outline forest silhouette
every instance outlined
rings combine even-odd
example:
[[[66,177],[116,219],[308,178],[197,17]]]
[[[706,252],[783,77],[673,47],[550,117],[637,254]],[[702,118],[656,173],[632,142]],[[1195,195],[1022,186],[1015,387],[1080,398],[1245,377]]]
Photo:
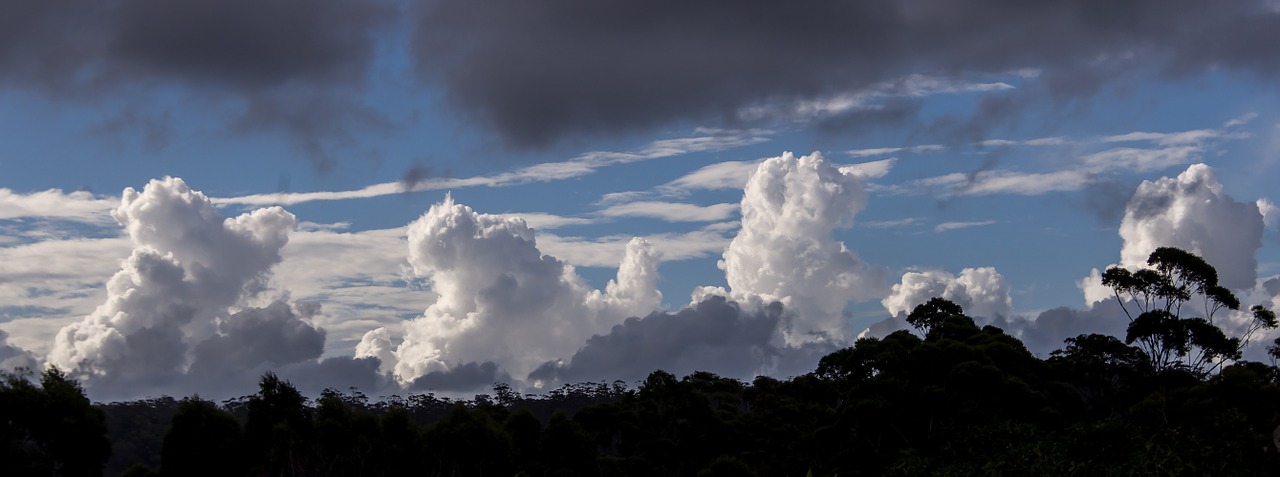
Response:
[[[1245,307],[1230,291],[1218,285],[1216,270],[1191,252],[1163,247],[1152,254],[1146,270],[1109,269],[1102,279],[1123,303],[1129,324],[1125,338],[1094,334],[1072,337],[1044,360],[1032,354],[1020,340],[993,326],[980,326],[956,304],[938,297],[916,307],[906,319],[914,329],[866,339],[823,357],[814,372],[785,379],[761,376],[748,383],[701,371],[682,377],[657,370],[633,387],[624,382],[571,384],[542,395],[520,394],[506,384],[494,384],[493,393],[457,400],[422,394],[371,399],[356,389],[328,389],[312,400],[272,372],[262,376],[257,394],[215,403],[191,395],[93,405],[77,381],[56,368],[3,374],[0,385],[0,476],[148,476],[619,475],[623,476],[1078,475],[1280,475],[1280,392],[1280,338],[1269,348],[1270,364],[1242,360],[1243,348],[1278,323],[1274,311],[1254,305],[1243,312],[1252,322],[1224,329],[1224,312]]]

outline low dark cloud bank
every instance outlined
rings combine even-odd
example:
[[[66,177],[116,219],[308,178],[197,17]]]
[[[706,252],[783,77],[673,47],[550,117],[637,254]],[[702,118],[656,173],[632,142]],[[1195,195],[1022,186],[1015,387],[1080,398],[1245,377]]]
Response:
[[[722,375],[746,379],[781,366],[789,367],[791,355],[804,354],[801,349],[783,347],[777,334],[778,325],[788,319],[781,303],[776,302],[760,308],[746,307],[720,296],[710,296],[703,301],[675,312],[655,312],[643,318],[633,317],[616,326],[607,334],[593,336],[568,360],[547,362],[529,374],[528,381],[550,384],[620,379],[627,382],[642,379],[657,368],[682,376],[698,370],[712,371]],[[810,372],[813,362],[801,359],[810,368],[799,372]]]

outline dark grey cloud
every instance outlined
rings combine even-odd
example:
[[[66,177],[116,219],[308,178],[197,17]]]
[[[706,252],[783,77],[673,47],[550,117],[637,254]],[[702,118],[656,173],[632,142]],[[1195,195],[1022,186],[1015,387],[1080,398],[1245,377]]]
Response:
[[[1092,183],[1085,188],[1083,198],[1083,207],[1092,214],[1102,224],[1110,226],[1118,226],[1126,210],[1126,205],[1132,196],[1137,184],[1115,180],[1109,180]]]
[[[1273,277],[1263,282],[1262,287],[1269,295],[1276,296],[1280,296],[1280,277]]]
[[[314,396],[327,387],[342,389],[355,387],[372,394],[397,387],[392,380],[378,372],[380,361],[376,358],[322,357],[326,331],[307,323],[301,315],[315,311],[314,305],[300,305],[297,313],[287,304],[277,301],[263,308],[247,308],[231,316],[223,322],[219,333],[192,345],[185,343],[180,328],[167,323],[139,330],[126,337],[128,352],[111,361],[112,372],[90,377],[85,383],[92,399],[106,401],[160,395],[184,396],[198,394],[206,398],[221,399],[253,393],[262,374],[270,370],[290,381],[300,390]],[[0,363],[10,364],[8,349],[0,339]],[[185,366],[188,347],[193,350],[190,367]]]
[[[874,129],[897,128],[908,124],[917,117],[923,105],[923,101],[916,98],[906,98],[890,100],[874,108],[858,109],[817,119],[814,125],[820,140],[835,137],[846,137],[852,134],[860,134]]]
[[[214,377],[219,373],[258,368],[263,365],[278,366],[319,358],[324,348],[326,331],[315,327],[299,318],[286,303],[276,301],[264,308],[248,308],[232,315],[221,324],[221,334],[205,340],[194,348],[194,360],[188,372],[192,375]]]
[[[1038,356],[1045,358],[1053,351],[1062,348],[1065,339],[1084,334],[1098,333],[1123,338],[1129,322],[1117,300],[1106,300],[1094,304],[1092,308],[1080,309],[1061,307],[1048,310],[1030,318],[1012,318],[991,320],[985,324],[995,325],[1020,338],[1029,350]]]
[[[31,353],[23,349],[8,343],[8,333],[0,329],[0,371],[12,371],[17,368],[22,368],[35,369],[38,362]]]
[[[198,83],[209,82],[247,89],[270,87],[289,81],[348,84],[362,81],[365,68],[372,55],[374,28],[381,24],[388,12],[385,2],[353,0],[224,0],[213,2],[194,0],[123,0],[118,4],[107,54],[111,61],[134,73],[140,72]]]
[[[729,3],[675,0],[492,2],[438,0],[417,4],[412,49],[420,76],[445,85],[450,102],[466,115],[497,130],[511,145],[538,146],[576,135],[637,130],[682,120],[705,121],[736,117],[740,108],[767,103],[802,100],[869,88],[916,72],[954,78],[1031,68],[1039,70],[1039,95],[1065,102],[1090,96],[1123,79],[1194,75],[1211,69],[1244,71],[1270,83],[1280,68],[1280,13],[1269,0],[1210,2],[1191,0],[1054,0],[1027,2],[1004,0],[920,0],[816,1],[802,5],[756,0]],[[1012,121],[1024,102],[1015,96],[988,107],[977,119]]]
[[[478,362],[470,362],[458,365],[446,371],[432,371],[414,380],[408,388],[412,391],[426,391],[424,390],[465,393],[485,389],[495,383],[508,383],[512,381],[511,377],[493,362],[487,361],[482,363]]]
[[[679,375],[683,375],[696,371],[708,371],[731,377],[750,377],[775,366],[783,351],[773,344],[779,324],[787,318],[782,305],[776,302],[760,310],[745,309],[737,303],[718,296],[712,296],[694,306],[685,308],[675,313],[655,312],[643,318],[630,318],[604,335],[594,335],[567,361],[546,363],[531,373],[527,379],[548,384],[620,379],[625,380],[641,379],[659,369]],[[785,367],[794,368],[788,360]],[[807,366],[816,363],[816,356]]]
[[[348,149],[358,145],[357,132],[389,131],[395,127],[393,120],[384,113],[344,94],[304,92],[273,92],[250,95],[246,108],[231,126],[233,132],[239,134],[281,134],[292,139],[294,144],[319,171],[326,171],[338,161],[331,152],[337,149]]]
[[[190,86],[214,85],[239,90],[261,90],[294,83],[337,86],[362,82],[373,52],[377,29],[388,20],[393,10],[386,1],[336,0],[227,0],[215,2],[192,0],[58,0],[43,1],[5,0],[0,1],[0,80],[9,85],[49,88],[68,93],[76,89],[113,87],[128,83],[173,81]]]
[[[105,139],[118,139],[124,136],[139,135],[139,144],[145,151],[156,152],[162,150],[170,144],[174,135],[171,113],[167,111],[155,113],[136,108],[129,108],[97,124],[90,129],[90,134]]]
[[[175,87],[201,102],[189,107],[213,110],[231,97],[245,106],[232,131],[281,133],[290,138],[321,169],[332,163],[332,149],[344,146],[356,132],[385,129],[389,120],[353,98],[365,87],[379,35],[394,15],[395,5],[385,0],[226,0],[210,2],[195,0],[0,0],[0,88],[36,90],[58,99],[88,102],[122,93],[146,93],[156,87]],[[146,148],[157,149],[167,143],[174,132],[158,126],[153,118],[169,113],[149,111],[146,104],[134,106],[94,129],[99,135],[137,129]]]

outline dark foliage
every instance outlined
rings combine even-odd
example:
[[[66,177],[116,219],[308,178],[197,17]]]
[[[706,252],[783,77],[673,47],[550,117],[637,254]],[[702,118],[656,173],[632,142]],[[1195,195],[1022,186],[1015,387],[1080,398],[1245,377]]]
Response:
[[[107,429],[103,411],[91,405],[80,385],[57,368],[49,368],[34,382],[30,374],[23,370],[13,374],[0,373],[0,475],[13,476],[95,476],[102,475],[104,465],[111,452],[111,445],[107,437]]]

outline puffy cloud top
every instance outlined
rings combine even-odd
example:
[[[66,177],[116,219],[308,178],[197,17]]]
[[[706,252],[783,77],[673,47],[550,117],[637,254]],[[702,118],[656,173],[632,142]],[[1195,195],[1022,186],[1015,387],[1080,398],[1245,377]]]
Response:
[[[969,316],[992,318],[1010,316],[1012,309],[1008,285],[1003,276],[992,267],[964,268],[958,277],[944,271],[936,270],[904,273],[900,283],[893,285],[891,293],[881,301],[891,315],[907,315],[917,306],[935,297],[941,297],[956,303],[962,307]]]
[[[216,335],[218,322],[227,315],[228,308],[265,289],[271,267],[281,260],[280,251],[297,222],[293,215],[278,207],[261,209],[233,218],[222,218],[205,195],[191,189],[179,178],[152,180],[141,192],[128,188],[112,215],[125,229],[135,249],[121,264],[121,268],[107,283],[107,300],[87,317],[60,330],[48,358],[49,363],[121,385],[162,381],[183,373],[190,360],[188,344]]]
[[[748,180],[741,203],[742,228],[725,251],[721,262],[733,299],[750,302],[752,298],[768,301],[780,300],[797,314],[785,334],[788,344],[843,338],[845,333],[843,310],[850,299],[865,299],[880,292],[884,284],[883,271],[869,267],[832,235],[835,230],[852,226],[855,215],[867,205],[867,193],[861,175],[853,171],[842,171],[823,159],[819,152],[797,158],[789,152],[762,162]]]
[[[432,372],[442,372],[466,364],[477,369],[487,369],[483,362],[492,361],[513,376],[523,377],[541,363],[571,354],[588,336],[605,331],[629,316],[642,316],[657,308],[662,297],[656,288],[656,257],[649,243],[636,238],[629,243],[616,280],[610,282],[604,291],[589,289],[570,265],[540,252],[533,232],[522,219],[481,214],[448,198],[408,226],[409,260],[415,273],[427,277],[439,297],[422,316],[406,324],[406,336],[396,350],[394,372],[398,380],[406,384]],[[362,340],[359,356],[388,356],[390,341],[385,331],[374,330]]]
[[[1256,202],[1238,202],[1225,193],[1212,168],[1204,164],[1194,164],[1175,178],[1166,177],[1153,181],[1144,181],[1127,204],[1119,232],[1124,241],[1121,253],[1121,265],[1128,268],[1145,268],[1148,255],[1158,247],[1169,246],[1186,249],[1201,256],[1218,270],[1221,284],[1234,289],[1249,289],[1255,285],[1257,264],[1256,253],[1262,244],[1261,240],[1264,227],[1263,214]]]

